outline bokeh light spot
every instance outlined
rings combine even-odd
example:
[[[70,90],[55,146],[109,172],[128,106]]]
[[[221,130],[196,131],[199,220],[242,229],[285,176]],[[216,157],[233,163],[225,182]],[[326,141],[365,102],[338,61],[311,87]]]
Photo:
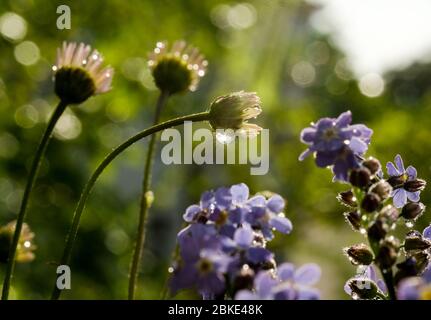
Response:
[[[27,25],[26,21],[22,17],[15,13],[11,12],[5,12],[0,18],[0,32],[3,37],[11,41],[18,41],[22,39],[26,36],[27,30]]]
[[[308,86],[314,82],[316,75],[315,69],[310,63],[305,61],[301,61],[293,66],[291,73],[291,76],[294,82],[298,85],[302,87],[304,87]]]
[[[55,137],[61,140],[71,140],[77,138],[80,134],[82,130],[82,126],[80,120],[76,117],[72,111],[68,110],[61,116],[54,130]]]
[[[16,46],[14,52],[15,57],[18,62],[22,64],[27,66],[35,64],[39,59],[40,57],[40,51],[38,47],[34,42],[28,41],[24,41]]]
[[[377,97],[381,95],[383,93],[385,84],[383,79],[379,74],[373,73],[369,73],[360,78],[359,84],[359,88],[362,94],[363,94],[368,97]]]
[[[39,120],[39,114],[37,110],[34,106],[28,104],[20,107],[15,111],[15,116],[14,114],[15,121],[18,125],[24,128],[28,129],[34,127],[34,126]]]

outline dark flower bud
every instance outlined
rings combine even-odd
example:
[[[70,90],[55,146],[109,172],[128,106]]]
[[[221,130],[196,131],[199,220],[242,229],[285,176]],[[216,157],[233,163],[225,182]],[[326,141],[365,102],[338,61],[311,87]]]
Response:
[[[155,49],[149,56],[148,64],[152,72],[156,86],[162,91],[174,94],[184,92],[188,90],[195,91],[201,77],[205,75],[207,62],[197,48],[188,45],[183,41],[175,41],[170,48],[166,42],[158,42]]]
[[[397,208],[396,208],[392,205],[387,205],[380,211],[379,215],[381,218],[390,223],[395,223],[397,220],[399,216],[399,212]]]
[[[368,228],[367,233],[369,238],[375,241],[379,241],[385,237],[388,231],[388,225],[380,219],[379,219],[372,223],[372,225]]]
[[[338,194],[337,199],[343,204],[350,207],[356,207],[357,205],[356,199],[352,191],[353,190],[346,190],[348,191],[341,192]]]
[[[418,273],[416,265],[416,259],[412,257],[409,257],[404,261],[396,265],[398,270],[394,277],[395,283],[396,284],[397,284],[402,280],[408,277],[418,276]]]
[[[407,180],[407,176],[403,174],[404,175],[396,176],[391,176],[387,181],[394,189],[397,188],[403,187],[404,184]]]
[[[352,290],[352,297],[358,299],[371,299],[375,298],[378,292],[378,288],[375,282],[368,278],[362,277],[358,277],[360,278],[352,278],[348,283],[349,288]]]
[[[384,241],[380,246],[380,248],[376,258],[376,261],[378,265],[381,269],[385,270],[389,269],[396,263],[398,255],[398,247],[395,242],[391,241]]]
[[[206,223],[208,220],[208,218],[205,212],[202,212],[197,214],[195,219],[197,223],[206,224]]]
[[[370,265],[373,261],[374,258],[373,254],[366,244],[360,243],[362,244],[357,244],[350,247],[344,249],[345,254],[349,257],[350,262],[354,265]]]
[[[421,216],[425,209],[425,205],[419,202],[408,202],[402,209],[401,213],[401,217],[402,217],[408,220],[413,220]]]
[[[254,232],[253,245],[257,247],[265,247],[266,245],[266,241],[261,231],[262,230],[254,230]]]
[[[368,186],[371,180],[371,174],[370,170],[365,167],[360,167],[362,168],[353,169],[350,171],[349,182],[354,186],[361,188]]]
[[[422,235],[419,236],[415,235],[410,235],[405,238],[404,245],[404,249],[407,251],[422,251],[426,250],[431,247],[431,241],[427,239],[422,237]]]
[[[426,181],[421,179],[414,179],[416,180],[406,181],[404,185],[404,189],[409,192],[413,192],[422,191],[426,186]]]
[[[101,55],[95,50],[91,51],[90,46],[80,43],[63,43],[63,47],[58,49],[56,65],[52,68],[54,72],[55,92],[60,99],[64,102],[72,104],[82,103],[90,97],[94,95],[106,92],[111,89],[111,84],[114,72],[113,68],[107,67],[105,68],[101,67],[103,59]]]
[[[361,217],[358,211],[351,211],[353,212],[348,212],[344,213],[344,215],[346,220],[351,226],[355,231],[359,231],[361,227]]]
[[[370,192],[377,194],[382,200],[388,199],[392,191],[392,189],[391,185],[387,182],[383,180],[381,180],[373,185],[370,189]]]
[[[95,82],[94,81],[88,72],[81,68],[75,68],[63,67],[55,73],[55,92],[60,99],[69,103],[76,104],[82,103],[90,97],[95,94],[96,90]]]
[[[372,212],[376,210],[377,210],[380,205],[381,201],[381,199],[377,194],[373,193],[367,193],[362,201],[361,206],[362,208],[368,212]]]
[[[235,277],[234,282],[234,291],[236,292],[243,289],[247,289],[251,290],[253,287],[253,285],[255,273],[252,268],[251,268],[246,264],[244,265],[243,265],[241,269]]]
[[[420,252],[413,255],[413,256],[416,261],[416,267],[419,275],[420,274],[428,267],[428,266],[431,261],[431,258],[429,254],[425,252]]]
[[[370,173],[374,175],[375,174],[381,169],[381,165],[379,161],[376,159],[372,157],[371,157],[364,161],[363,161],[362,165],[369,169]]]
[[[276,267],[276,263],[274,259],[269,259],[271,260],[268,260],[262,263],[260,266],[262,270],[270,270],[275,268]]]

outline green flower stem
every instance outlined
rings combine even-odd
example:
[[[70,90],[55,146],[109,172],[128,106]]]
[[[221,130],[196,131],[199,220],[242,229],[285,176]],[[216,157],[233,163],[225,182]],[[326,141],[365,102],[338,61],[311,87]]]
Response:
[[[383,279],[388,290],[389,299],[392,300],[397,300],[395,290],[394,284],[393,273],[392,269],[386,270],[381,269],[383,268],[378,267],[383,277]],[[362,221],[362,217],[368,213],[363,213],[360,206],[363,198],[363,193],[360,189],[354,188],[353,187],[353,191],[355,196],[357,200],[358,208],[361,218],[361,223]],[[366,235],[367,239],[373,252],[375,258],[376,256],[377,258],[379,247],[379,243],[377,243],[369,238],[367,234]],[[368,221],[368,219],[365,220]]]
[[[137,233],[137,237],[134,250],[129,277],[128,300],[134,300],[135,296],[135,291],[137,286],[138,272],[141,258],[145,243],[146,229],[149,211],[153,199],[150,194],[152,171],[157,134],[151,136],[148,148],[144,171],[144,176],[142,184],[142,192],[140,202],[139,220]],[[159,121],[161,111],[167,102],[169,95],[167,91],[162,91],[159,96],[156,106],[154,121],[153,125],[156,125]]]
[[[72,251],[78,230],[82,213],[85,207],[86,202],[98,178],[104,170],[113,160],[130,146],[136,142],[148,136],[158,132],[184,123],[184,121],[192,121],[196,122],[209,120],[209,112],[203,112],[173,119],[151,127],[142,131],[125,141],[106,156],[93,173],[84,188],[74,214],[71,228],[66,239],[65,249],[59,265],[69,265]],[[61,292],[55,284],[52,294],[51,299],[55,300],[59,299]]]
[[[3,284],[2,295],[1,299],[6,300],[8,299],[12,277],[15,265],[15,258],[18,244],[26,214],[31,193],[37,177],[40,165],[44,156],[54,128],[56,124],[66,108],[68,104],[61,100],[51,116],[44,133],[41,139],[32,162],[27,182],[25,188],[20,208],[18,215],[15,229],[9,253],[5,276]]]

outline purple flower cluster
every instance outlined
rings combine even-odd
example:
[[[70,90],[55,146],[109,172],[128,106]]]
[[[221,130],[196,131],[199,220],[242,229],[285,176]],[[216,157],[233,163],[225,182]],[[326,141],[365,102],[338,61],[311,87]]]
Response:
[[[315,154],[315,160],[318,167],[326,167],[331,166],[336,180],[344,181],[348,181],[348,173],[350,169],[355,168],[359,166],[360,157],[367,151],[373,131],[364,125],[360,124],[351,125],[352,115],[350,111],[342,113],[338,118],[322,118],[316,123],[312,123],[311,127],[303,129],[301,133],[301,141],[309,146],[300,156],[298,160],[303,161],[309,154]]]
[[[182,289],[195,288],[204,298],[211,299],[222,297],[235,297],[236,293],[242,290],[254,290],[260,292],[260,280],[262,272],[276,269],[276,264],[273,253],[266,248],[266,243],[274,238],[273,230],[287,234],[292,230],[292,224],[283,214],[285,203],[282,197],[275,194],[267,198],[261,195],[249,196],[249,188],[243,183],[226,188],[222,187],[216,190],[203,193],[199,204],[188,207],[183,217],[189,225],[178,233],[177,237],[180,253],[180,259],[174,269],[170,285],[173,294]],[[307,297],[304,295],[291,293],[284,298],[288,299],[292,297]],[[301,279],[298,275],[295,281],[289,281],[292,285],[301,283]],[[286,282],[288,278],[279,276]],[[299,290],[299,286],[295,286],[295,290]]]
[[[358,231],[366,237],[369,245],[363,243],[352,245],[344,250],[351,263],[364,269],[346,282],[345,291],[355,299],[388,299],[431,296],[431,288],[429,276],[422,276],[427,268],[431,270],[431,225],[422,233],[412,230],[401,241],[396,235],[395,230],[400,219],[404,219],[407,227],[412,228],[415,221],[425,212],[425,205],[420,202],[420,194],[426,185],[426,181],[418,178],[416,169],[412,166],[405,168],[401,155],[396,155],[394,162],[388,162],[386,166],[388,177],[385,178],[379,161],[373,157],[365,158],[372,131],[364,125],[351,125],[352,116],[349,111],[341,114],[337,119],[327,118],[321,119],[310,127],[303,130],[301,134],[301,141],[308,145],[308,149],[300,155],[299,161],[313,153],[318,167],[331,167],[335,175],[334,179],[350,183],[350,189],[340,193],[337,199],[350,209],[344,215],[353,230]],[[380,270],[384,280],[377,278],[375,267]],[[393,205],[387,202],[392,199]]]
[[[245,289],[238,292],[235,297],[236,300],[317,300],[320,298],[320,294],[317,289],[312,287],[320,278],[321,272],[320,267],[315,264],[306,264],[297,269],[290,263],[283,263],[278,267],[276,271],[260,271],[254,279],[254,289],[253,291]]]

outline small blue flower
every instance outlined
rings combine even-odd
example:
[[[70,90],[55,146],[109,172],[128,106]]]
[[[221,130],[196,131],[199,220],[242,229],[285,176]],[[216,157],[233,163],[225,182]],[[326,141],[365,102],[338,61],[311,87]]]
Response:
[[[359,166],[359,157],[367,151],[373,131],[362,124],[351,125],[352,115],[350,111],[342,113],[338,118],[322,118],[315,124],[310,127],[303,129],[301,133],[301,141],[309,146],[299,157],[300,161],[304,160],[307,156],[314,153],[316,157],[315,161],[317,166],[322,167],[332,166],[332,170],[335,176],[334,179],[342,181],[347,181],[348,177],[348,171]]]
[[[171,288],[174,293],[182,289],[194,287],[203,295],[207,296],[216,295],[222,293],[225,288],[225,280],[224,275],[228,266],[231,262],[231,258],[221,250],[221,245],[220,238],[217,231],[213,225],[197,224],[192,224],[181,231],[177,236],[182,260],[182,264],[175,270],[170,283]]]
[[[399,185],[395,185],[391,195],[393,198],[394,207],[401,208],[407,203],[407,199],[413,202],[418,202],[420,199],[420,191],[411,192],[405,189],[404,183],[408,181],[415,181],[417,178],[417,170],[413,166],[409,166],[405,169],[402,159],[400,155],[396,155],[393,163],[388,161],[386,168],[387,168],[387,172],[390,177],[397,178]]]
[[[249,264],[256,265],[270,261],[273,259],[274,255],[273,253],[261,246],[257,246],[254,242],[255,234],[253,230],[248,226],[245,226],[236,230],[233,239],[227,237],[223,237],[221,241],[222,243],[223,250],[231,256],[235,256],[235,261],[232,262],[237,266],[241,266],[244,264]]]
[[[225,279],[224,274],[226,271],[231,259],[229,256],[225,255],[218,251],[214,251],[205,249],[199,252],[199,256],[197,260],[193,262],[187,262],[180,268],[175,271],[171,280],[171,288],[174,293],[181,289],[195,287],[201,295],[208,297],[215,296],[224,292],[225,288]]]
[[[257,195],[249,200],[248,204],[250,208],[250,212],[245,217],[245,221],[250,224],[253,228],[260,229],[267,240],[271,240],[274,236],[271,230],[275,230],[288,235],[292,230],[292,224],[290,220],[284,216],[283,212],[285,205],[284,199],[278,195],[274,195],[267,200],[263,196]]]
[[[315,264],[306,264],[295,270],[294,264],[284,263],[278,267],[276,275],[269,271],[262,271],[256,276],[253,291],[247,290],[242,290],[237,293],[235,297],[236,300],[315,300],[319,299],[320,295],[319,291],[315,288],[311,287],[320,279],[321,273],[320,268]]]
[[[398,299],[403,300],[431,300],[431,267],[428,267],[424,272],[421,277],[410,277],[402,280],[398,286],[397,295]]]

